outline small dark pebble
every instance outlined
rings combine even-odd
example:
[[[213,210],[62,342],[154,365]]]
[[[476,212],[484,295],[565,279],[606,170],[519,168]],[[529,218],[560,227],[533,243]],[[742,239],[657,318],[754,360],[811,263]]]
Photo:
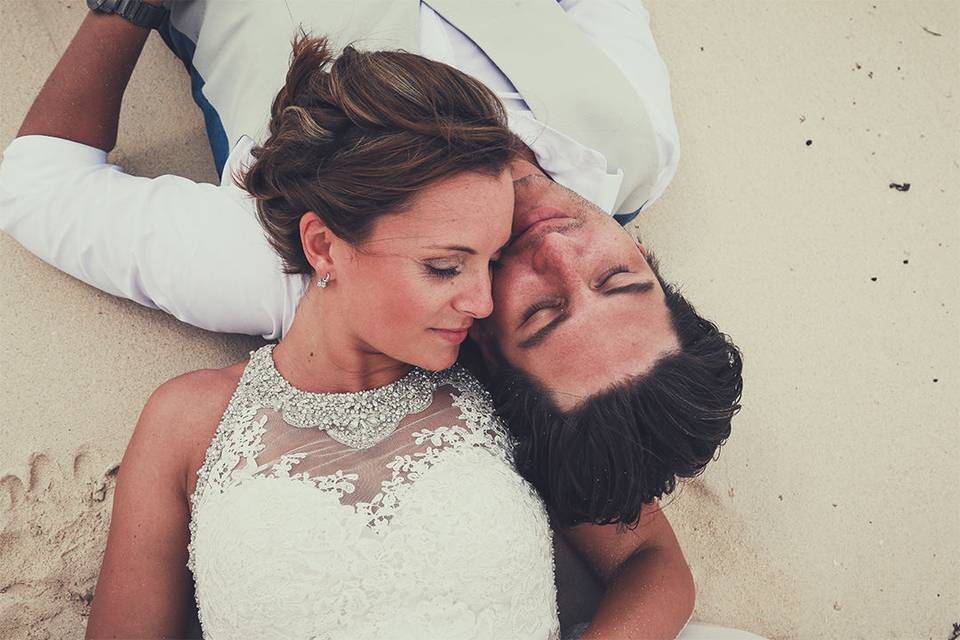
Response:
[[[868,78],[872,79],[873,77],[873,72],[871,71],[869,71],[867,75],[868,75]]]
[[[871,277],[870,279],[871,281],[875,282],[879,279],[876,277]]]
[[[806,146],[811,146],[813,143],[814,142],[810,139],[807,139],[805,142]]]
[[[905,265],[909,264],[909,260],[905,259],[904,261],[903,259],[903,264]]]
[[[778,500],[782,501],[783,499],[783,495],[781,494],[782,495],[778,495]]]
[[[939,382],[938,381],[938,378],[934,378],[933,381],[935,383]]]
[[[702,53],[704,51],[704,47],[702,46],[700,46],[699,49]]]
[[[901,192],[906,192],[910,190],[911,184],[909,183],[890,183],[889,188],[897,190]]]
[[[838,505],[837,503],[832,503],[832,505],[835,509]]]
[[[923,31],[931,35],[939,37],[943,35],[941,34],[933,31],[924,26],[922,26]]]

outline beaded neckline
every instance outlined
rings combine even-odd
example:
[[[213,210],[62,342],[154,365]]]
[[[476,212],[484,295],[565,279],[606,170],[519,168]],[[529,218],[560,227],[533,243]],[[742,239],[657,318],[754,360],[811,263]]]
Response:
[[[272,353],[275,345],[270,344],[254,351],[241,379],[238,391],[261,404],[280,412],[285,422],[296,428],[317,428],[326,432],[331,438],[344,445],[359,449],[372,447],[390,435],[405,416],[425,410],[430,405],[435,390],[441,383],[441,374],[416,368],[394,382],[378,388],[348,393],[315,393],[296,388],[284,378],[276,368]]]

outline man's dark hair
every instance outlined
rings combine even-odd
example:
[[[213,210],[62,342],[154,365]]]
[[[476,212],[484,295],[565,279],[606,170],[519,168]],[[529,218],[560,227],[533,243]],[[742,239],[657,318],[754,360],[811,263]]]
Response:
[[[648,260],[663,289],[680,350],[664,356],[646,373],[620,382],[580,402],[573,410],[561,411],[547,389],[531,375],[507,363],[500,352],[501,366],[490,380],[497,411],[518,443],[514,454],[518,471],[539,491],[558,525],[571,526],[582,523],[635,525],[643,505],[674,490],[678,477],[693,477],[701,472],[730,434],[732,418],[740,408],[742,360],[737,346],[711,322],[701,317],[674,285],[664,282],[652,254]]]

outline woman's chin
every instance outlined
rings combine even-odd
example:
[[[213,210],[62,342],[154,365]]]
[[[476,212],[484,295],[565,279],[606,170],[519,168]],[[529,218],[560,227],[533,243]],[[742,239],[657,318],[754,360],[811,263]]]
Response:
[[[421,355],[415,362],[410,363],[424,370],[439,371],[446,370],[454,365],[457,360],[459,352],[459,348],[454,347],[447,350],[437,351],[433,353]]]

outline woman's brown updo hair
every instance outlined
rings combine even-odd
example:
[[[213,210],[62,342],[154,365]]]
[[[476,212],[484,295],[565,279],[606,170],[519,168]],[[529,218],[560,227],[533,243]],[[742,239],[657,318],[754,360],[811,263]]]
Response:
[[[292,60],[285,83],[272,104],[269,138],[252,152],[256,161],[236,182],[256,198],[258,217],[287,273],[313,273],[300,242],[299,220],[305,212],[314,211],[339,238],[360,245],[371,232],[373,222],[382,215],[403,211],[417,192],[436,181],[468,170],[494,176],[501,174],[515,154],[518,143],[507,127],[505,110],[497,97],[480,82],[451,67],[413,54],[397,51],[364,52],[347,46],[334,61],[328,40],[302,34],[294,40]]]

